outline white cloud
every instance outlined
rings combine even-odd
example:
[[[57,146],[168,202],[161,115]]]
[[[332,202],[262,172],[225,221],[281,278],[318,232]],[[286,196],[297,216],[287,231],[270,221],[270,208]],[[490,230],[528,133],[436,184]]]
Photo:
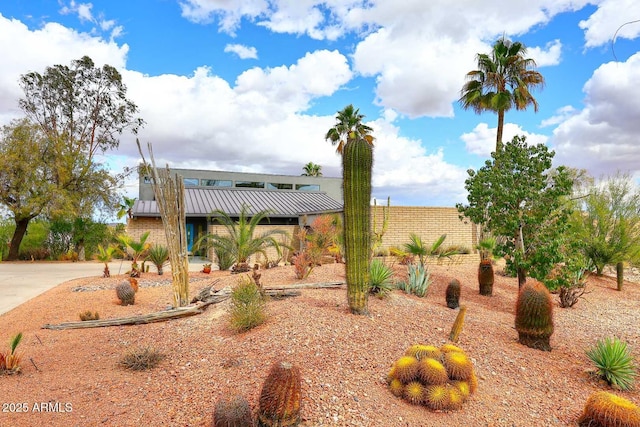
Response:
[[[557,39],[546,44],[544,48],[537,47],[529,48],[527,50],[527,56],[535,60],[537,66],[540,67],[555,65],[559,65],[560,61],[562,46],[561,41]]]
[[[496,136],[497,128],[489,128],[488,124],[484,123],[480,123],[474,128],[472,132],[462,134],[460,138],[465,142],[466,150],[471,153],[486,158],[490,157],[491,153],[495,151],[496,143]],[[511,123],[505,123],[504,125],[502,142],[511,141],[515,135],[525,136],[528,145],[546,144],[548,137],[544,135],[532,133],[523,130],[519,125]]]
[[[633,20],[640,19],[640,2],[633,0],[603,0],[598,2],[598,8],[588,19],[581,21],[579,25],[585,32],[586,47],[596,47],[610,42],[618,30],[616,38],[622,38],[633,39],[640,36],[640,24],[623,25]]]
[[[587,96],[585,109],[572,116],[554,130],[553,143],[557,153],[557,161],[570,166],[588,169],[593,176],[614,173],[618,170],[640,172],[640,151],[637,138],[640,133],[640,98],[632,96],[640,85],[640,53],[636,53],[623,63],[613,62],[601,65],[594,73],[584,87]]]
[[[94,22],[94,18],[91,11],[93,6],[91,3],[78,3],[73,0],[71,0],[68,5],[61,6],[60,13],[65,15],[68,14],[77,14],[80,21],[85,22]]]
[[[578,112],[572,105],[567,105],[556,110],[555,115],[547,119],[542,120],[540,127],[545,127],[554,126],[559,124],[567,120],[572,116]]]
[[[239,44],[227,44],[224,49],[224,52],[228,52],[235,53],[239,58],[244,59],[258,59],[257,50],[255,47],[246,46]]]
[[[213,22],[215,18],[219,18],[219,30],[233,35],[240,24],[241,19],[244,17],[252,21],[259,16],[269,10],[269,3],[265,0],[240,0],[231,2],[227,0],[185,0],[179,2],[182,12],[182,16],[191,21],[198,23],[208,23]]]

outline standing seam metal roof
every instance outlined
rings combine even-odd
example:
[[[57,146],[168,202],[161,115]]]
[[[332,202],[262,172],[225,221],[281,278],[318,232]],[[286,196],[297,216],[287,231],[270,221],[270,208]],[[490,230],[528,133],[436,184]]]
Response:
[[[270,209],[276,212],[271,217],[290,217],[305,214],[318,213],[343,210],[343,205],[323,192],[313,192],[232,188],[219,189],[215,188],[185,188],[185,201],[186,215],[192,217],[201,217],[209,215],[215,210],[219,209],[225,212],[230,216],[238,216],[243,205],[248,205],[250,214]],[[137,200],[133,209],[134,216],[143,217],[155,217],[160,215],[155,201],[143,200]]]

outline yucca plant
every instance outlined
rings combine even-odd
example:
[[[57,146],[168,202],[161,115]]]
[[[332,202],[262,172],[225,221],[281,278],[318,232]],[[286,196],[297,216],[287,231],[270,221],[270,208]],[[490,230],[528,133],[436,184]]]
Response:
[[[163,267],[168,263],[169,259],[169,252],[167,247],[159,244],[154,244],[149,248],[148,253],[148,259],[155,265],[157,269],[158,275],[163,275]]]
[[[423,297],[427,294],[429,286],[432,282],[430,278],[430,273],[425,265],[420,263],[416,264],[407,264],[408,274],[408,278],[406,282],[402,282],[397,286],[407,293],[415,295],[419,297]]]
[[[627,390],[632,389],[637,373],[633,358],[626,344],[615,337],[597,341],[596,345],[586,351],[587,356],[596,365],[598,374],[610,385],[621,390]]]
[[[393,275],[393,270],[379,260],[373,260],[370,265],[370,286],[369,291],[371,294],[375,294],[382,297],[386,296],[394,287],[391,279]]]

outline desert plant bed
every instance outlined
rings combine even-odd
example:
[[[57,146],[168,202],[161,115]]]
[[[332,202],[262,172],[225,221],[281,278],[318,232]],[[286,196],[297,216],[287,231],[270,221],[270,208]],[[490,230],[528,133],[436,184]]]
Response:
[[[221,397],[241,393],[256,414],[261,387],[273,362],[284,359],[300,367],[302,378],[301,426],[379,426],[392,427],[446,425],[501,426],[575,426],[589,396],[596,391],[611,391],[639,405],[640,391],[616,392],[594,374],[594,366],[584,352],[601,338],[614,336],[627,342],[636,360],[640,360],[640,284],[627,282],[622,292],[616,291],[615,277],[589,277],[587,294],[573,308],[554,308],[555,328],[549,353],[519,345],[514,323],[517,279],[504,276],[497,266],[492,296],[478,295],[477,262],[461,265],[429,265],[433,282],[424,299],[394,289],[387,298],[369,297],[369,316],[350,315],[345,288],[301,289],[298,297],[267,301],[266,323],[239,335],[229,327],[228,301],[210,306],[200,314],[156,323],[87,329],[45,330],[42,325],[78,321],[78,312],[99,311],[101,320],[141,315],[167,310],[172,300],[172,290],[164,275],[161,281],[156,273],[142,273],[134,305],[120,306],[114,289],[126,276],[82,278],[62,284],[1,316],[0,344],[4,349],[16,332],[23,332],[21,374],[0,375],[0,393],[3,405],[0,426],[62,426],[85,425],[116,426],[210,426],[216,403]],[[432,411],[390,394],[386,376],[393,363],[414,343],[445,345],[458,310],[446,307],[445,288],[454,278],[461,282],[460,304],[467,307],[465,322],[457,343],[471,359],[478,378],[477,390],[460,409],[449,412]],[[297,280],[292,266],[262,270],[261,281],[264,287],[303,283],[344,282],[344,264],[327,264],[315,268],[307,279]],[[152,347],[164,355],[156,368],[140,371],[125,370],[118,362],[132,349]],[[235,285],[239,276],[215,270],[210,274],[190,273],[190,298],[213,282],[216,289]],[[401,281],[407,266],[393,266]]]

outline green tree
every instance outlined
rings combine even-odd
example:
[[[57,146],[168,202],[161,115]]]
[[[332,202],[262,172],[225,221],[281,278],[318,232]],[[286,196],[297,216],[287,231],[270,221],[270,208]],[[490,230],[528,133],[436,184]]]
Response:
[[[465,186],[468,192],[468,205],[456,204],[459,212],[484,228],[498,238],[496,253],[500,255],[509,255],[507,265],[516,269],[520,286],[525,282],[527,273],[539,280],[544,280],[554,264],[561,261],[561,248],[567,225],[567,220],[571,210],[567,198],[573,187],[571,175],[563,166],[551,171],[552,160],[555,153],[542,144],[528,146],[524,137],[515,136],[500,152],[492,153],[493,160],[487,160],[484,166],[477,171],[469,170]]]
[[[495,42],[490,54],[477,53],[477,69],[467,73],[466,82],[462,89],[459,101],[464,109],[471,109],[478,114],[488,111],[497,112],[498,120],[495,152],[499,152],[502,148],[502,141],[505,112],[513,108],[517,110],[524,110],[531,105],[538,111],[538,103],[531,93],[530,89],[544,86],[544,77],[535,70],[536,64],[533,59],[525,57],[527,50],[521,42],[511,42],[503,37]]]
[[[118,147],[119,143],[118,137],[126,128],[136,133],[143,121],[134,117],[138,110],[136,105],[126,98],[126,88],[119,73],[114,67],[107,65],[97,68],[89,57],[85,57],[71,62],[71,66],[57,65],[45,68],[45,73],[31,72],[21,76],[19,81],[25,95],[18,103],[29,121],[22,124],[21,140],[29,138],[34,151],[23,150],[31,159],[28,173],[23,167],[19,172],[17,166],[10,169],[12,174],[33,174],[35,179],[21,182],[38,187],[35,193],[23,188],[18,188],[23,199],[17,204],[15,196],[2,198],[2,202],[12,211],[17,225],[8,259],[16,259],[20,243],[29,221],[42,213],[55,217],[65,212],[73,212],[80,217],[89,218],[96,208],[113,209],[117,202],[116,190],[123,176],[112,176],[104,166],[95,160],[96,155]],[[33,123],[38,131],[32,130],[28,123]]]
[[[325,138],[334,145],[338,144],[337,150],[342,156],[344,206],[344,241],[346,264],[346,276],[348,301],[351,312],[355,314],[368,314],[368,304],[371,245],[370,209],[371,191],[371,179],[373,160],[373,140],[372,129],[362,123],[364,117],[353,105],[349,105],[341,111],[337,111],[336,124],[326,134]]]
[[[243,204],[237,221],[224,211],[219,209],[212,212],[214,219],[226,229],[228,235],[221,235],[213,233],[204,234],[195,243],[195,248],[211,248],[231,255],[236,263],[236,271],[248,270],[248,258],[257,253],[262,253],[266,258],[266,250],[271,247],[275,248],[280,255],[282,244],[274,236],[287,236],[285,230],[273,229],[257,234],[257,228],[263,220],[267,220],[272,211],[268,210],[259,211],[250,216],[249,206]]]
[[[320,177],[323,175],[321,171],[322,167],[321,165],[316,164],[312,162],[310,162],[305,165],[304,164],[303,171],[304,171],[301,175],[301,176],[305,176]]]
[[[30,221],[45,212],[48,207],[55,202],[58,196],[56,184],[51,180],[53,166],[49,154],[49,145],[38,127],[25,119],[11,122],[11,124],[3,127],[0,136],[0,203],[10,211],[15,225],[7,256],[7,260],[18,260],[20,247],[26,233]]]
[[[136,198],[130,198],[124,195],[122,201],[119,205],[119,209],[117,213],[117,218],[120,219],[125,216],[130,219],[133,217],[133,208],[136,202]]]
[[[576,199],[576,210],[571,218],[572,229],[577,243],[583,252],[595,265],[597,274],[601,275],[605,265],[618,263],[627,261],[636,262],[640,261],[640,191],[633,183],[629,175],[619,174],[608,177],[598,184],[590,187],[584,198]]]

